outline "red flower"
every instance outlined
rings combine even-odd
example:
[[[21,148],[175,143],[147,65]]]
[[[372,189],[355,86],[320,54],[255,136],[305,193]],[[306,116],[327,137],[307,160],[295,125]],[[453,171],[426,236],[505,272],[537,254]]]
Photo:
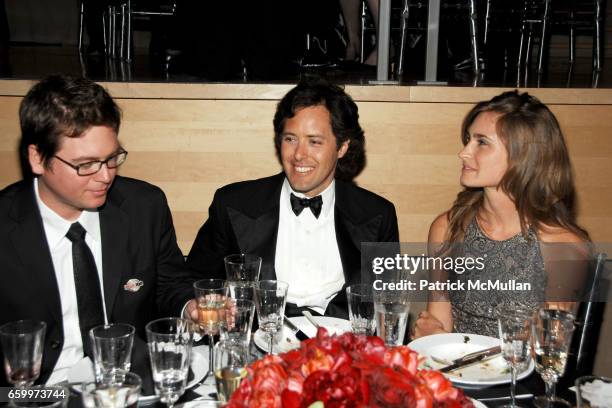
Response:
[[[266,407],[307,408],[311,404],[320,400],[326,408],[404,407],[415,408],[451,407],[464,408],[473,407],[469,399],[465,397],[462,391],[453,387],[451,382],[438,372],[418,369],[419,358],[417,353],[404,346],[387,348],[381,338],[358,336],[348,333],[338,336],[329,336],[325,329],[319,329],[316,337],[302,342],[300,349],[276,356],[267,356],[248,367],[249,376],[244,380],[227,405],[231,408]]]

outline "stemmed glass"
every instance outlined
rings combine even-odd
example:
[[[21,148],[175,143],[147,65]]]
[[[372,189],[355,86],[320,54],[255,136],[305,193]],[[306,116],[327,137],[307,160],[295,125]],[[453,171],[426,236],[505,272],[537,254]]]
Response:
[[[287,294],[289,285],[286,282],[274,280],[264,280],[259,282],[255,290],[256,306],[258,317],[259,328],[267,334],[269,339],[269,345],[268,354],[272,354],[272,350],[274,341],[274,336],[277,332],[282,330]]]
[[[518,367],[528,360],[530,356],[529,352],[531,343],[531,338],[533,314],[528,310],[514,309],[507,309],[502,311],[498,320],[500,341],[503,358],[508,362],[511,368],[511,386],[510,390],[511,398],[511,404],[503,407],[517,407],[515,397],[516,380]]]
[[[191,322],[185,319],[171,317],[154,320],[145,326],[156,394],[160,395],[160,400],[171,408],[178,399],[184,392],[187,380],[193,340],[193,326]]]
[[[226,304],[228,291],[225,280],[217,279],[205,279],[194,282],[195,299],[197,303],[198,315],[198,324],[200,332],[208,336],[209,348],[209,367],[204,380],[212,379],[214,376],[214,355],[213,351],[214,343],[214,336],[219,333],[220,327],[225,323],[226,317]]]
[[[40,374],[46,327],[46,323],[41,321],[25,320],[20,320],[13,322],[7,323],[0,327],[0,340],[4,356],[4,366],[8,382],[19,388],[29,387],[37,380]]]
[[[536,370],[542,378],[546,386],[546,395],[537,397],[533,400],[535,405],[542,408],[565,407],[571,406],[568,402],[555,396],[555,387],[559,377],[563,375],[567,360],[567,356],[574,329],[574,316],[570,312],[553,309],[540,309],[536,317],[533,329],[534,343],[534,352],[536,364]]]

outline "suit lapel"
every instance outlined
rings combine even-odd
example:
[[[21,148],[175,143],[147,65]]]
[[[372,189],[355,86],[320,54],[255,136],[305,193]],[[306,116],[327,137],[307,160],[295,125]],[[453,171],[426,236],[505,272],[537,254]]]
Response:
[[[228,215],[240,249],[244,253],[251,253],[256,254],[262,257],[262,265],[260,279],[276,279],[275,266],[275,255],[278,232],[279,216],[279,203],[281,190],[284,179],[284,174],[279,174],[276,178],[276,183],[272,184],[270,189],[270,193],[266,195],[265,201],[256,203],[249,209],[252,213],[248,214],[235,208],[228,208]]]
[[[366,215],[356,202],[357,201],[352,192],[354,187],[341,181],[336,180],[335,219],[336,237],[340,254],[346,284],[348,285],[364,281],[361,275],[361,244],[365,242],[375,242],[377,239],[377,233],[381,220],[380,214],[372,217]]]
[[[105,205],[100,211],[100,224],[102,247],[102,259],[104,294],[108,320],[111,317],[117,293],[120,290],[122,271],[127,270],[129,267],[127,252],[127,245],[129,237],[129,229],[126,227],[129,221],[126,214],[119,208],[123,199],[119,193],[112,189]]]
[[[39,299],[47,303],[52,314],[58,321],[62,321],[61,305],[58,285],[49,248],[47,243],[40,212],[37,206],[32,181],[23,181],[23,188],[16,197],[14,205],[11,209],[11,215],[18,225],[11,233],[11,237],[18,256],[24,266],[23,273],[32,275],[32,285],[38,287],[42,295]]]

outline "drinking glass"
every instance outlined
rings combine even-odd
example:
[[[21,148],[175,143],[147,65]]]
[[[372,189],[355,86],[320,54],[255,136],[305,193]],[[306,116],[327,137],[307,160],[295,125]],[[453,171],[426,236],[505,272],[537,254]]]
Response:
[[[255,290],[256,300],[256,306],[258,317],[259,328],[266,333],[269,339],[269,345],[268,354],[272,354],[272,348],[274,341],[274,335],[278,332],[282,330],[288,287],[289,286],[286,282],[274,280],[264,280],[259,282]]]
[[[410,308],[410,304],[407,294],[403,291],[378,291],[373,291],[374,307],[377,333],[384,341],[387,346],[394,346],[403,344]]]
[[[577,399],[577,408],[612,408],[612,379],[599,376],[583,376],[576,379],[575,384]]]
[[[96,381],[100,383],[112,382],[114,377],[130,371],[131,363],[131,355],[134,337],[135,329],[133,325],[118,323],[120,324],[112,324],[96,326],[90,330],[89,335],[92,345]]]
[[[220,336],[222,340],[234,341],[243,343],[248,347],[251,337],[251,332],[255,311],[255,304],[253,301],[245,299],[235,299],[229,298],[227,302],[226,323],[220,327]]]
[[[197,303],[198,313],[198,325],[201,333],[208,336],[209,348],[209,367],[205,379],[212,379],[214,375],[213,369],[214,365],[214,356],[213,352],[214,342],[214,336],[219,333],[219,329],[225,323],[226,303],[228,291],[225,280],[217,279],[204,279],[194,282],[195,299]]]
[[[256,282],[259,280],[262,258],[258,256],[250,254],[233,254],[225,257],[224,261],[227,279],[229,281],[245,281]]]
[[[515,397],[516,381],[517,373],[519,366],[530,358],[531,335],[532,327],[533,313],[527,310],[513,308],[515,309],[501,309],[498,321],[500,344],[503,358],[509,363],[511,370],[511,389],[510,387],[511,403],[507,405],[503,407],[513,408],[517,408]]]
[[[255,288],[257,285],[257,281],[227,281],[228,292],[228,296],[234,299],[244,299],[248,300],[255,301]]]
[[[193,340],[193,327],[189,320],[171,317],[154,320],[146,325],[146,331],[153,378],[156,394],[160,396],[160,400],[171,408],[178,399],[184,392],[187,380]]]
[[[215,378],[218,396],[221,402],[228,402],[233,393],[239,386],[242,380],[247,377],[248,353],[248,347],[245,343],[228,340],[221,340],[215,346]]]
[[[21,320],[7,323],[0,327],[0,340],[4,356],[4,366],[8,382],[19,388],[31,386],[39,377],[40,372],[46,327],[46,323],[41,321],[27,320]]]
[[[355,284],[347,287],[346,290],[349,315],[352,327],[352,332],[355,334],[375,335],[376,328],[376,324],[372,286],[367,284]]]
[[[124,372],[120,375],[117,375],[110,381],[104,383],[96,382],[86,382],[81,385],[81,394],[84,408],[136,408],[137,406],[142,383],[141,379],[137,374],[130,372]]]
[[[570,407],[569,403],[555,395],[555,387],[559,377],[563,375],[567,360],[567,356],[574,329],[574,316],[570,312],[556,309],[540,309],[537,313],[533,329],[534,343],[535,366],[546,385],[546,395],[536,397],[533,404],[539,407]]]

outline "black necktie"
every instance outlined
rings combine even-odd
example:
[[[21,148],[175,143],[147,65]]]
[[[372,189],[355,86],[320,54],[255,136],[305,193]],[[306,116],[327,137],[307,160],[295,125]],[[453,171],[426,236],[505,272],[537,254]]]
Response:
[[[71,226],[66,236],[72,243],[73,271],[77,298],[79,321],[83,345],[83,349],[86,355],[93,357],[91,353],[91,346],[88,333],[91,328],[104,323],[103,306],[99,278],[93,255],[85,240],[85,236],[86,232],[79,222],[75,222]]]
[[[292,209],[297,217],[302,212],[305,207],[309,207],[315,217],[318,219],[321,212],[322,206],[322,198],[320,195],[309,199],[307,198],[302,198],[298,197],[291,193],[290,198]]]

